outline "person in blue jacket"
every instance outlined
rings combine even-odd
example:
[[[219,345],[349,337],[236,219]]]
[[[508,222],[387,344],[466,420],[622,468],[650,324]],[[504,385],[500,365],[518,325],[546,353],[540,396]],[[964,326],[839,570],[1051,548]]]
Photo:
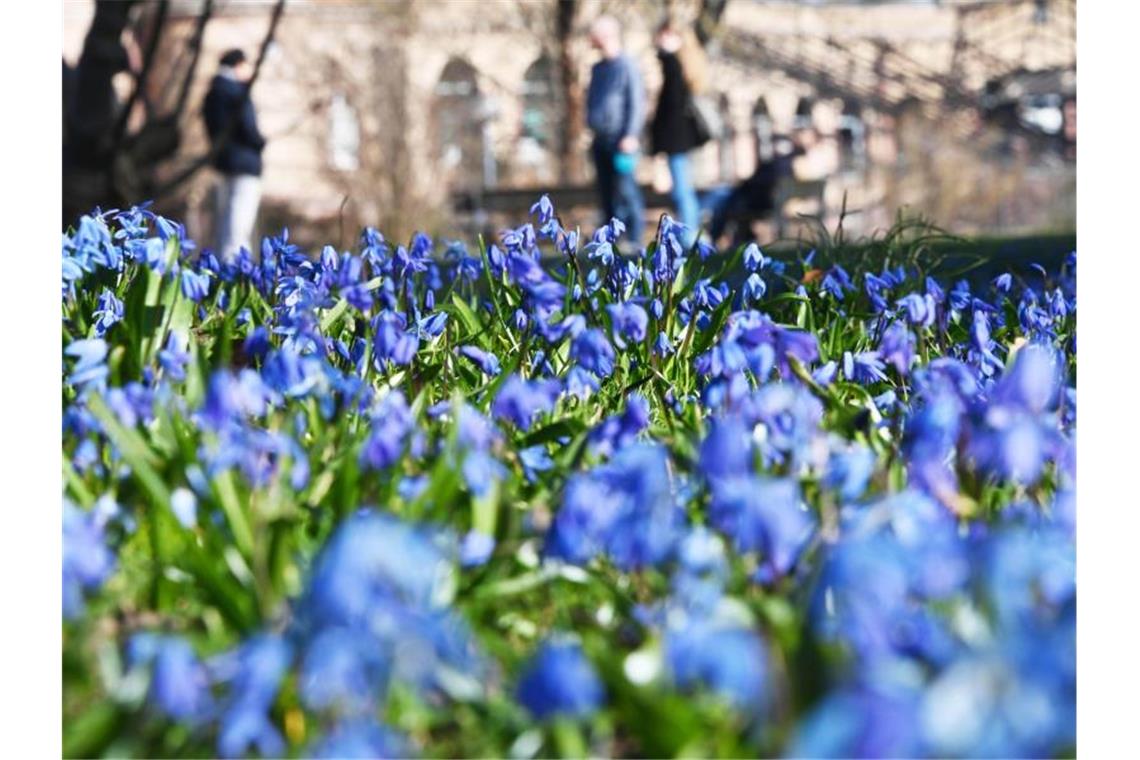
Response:
[[[252,251],[252,238],[261,196],[262,152],[267,142],[258,129],[256,114],[249,92],[248,84],[252,75],[252,68],[241,50],[233,49],[222,55],[218,72],[212,81],[203,106],[203,113],[212,148],[214,168],[222,175],[217,190],[217,255],[226,260],[231,260],[242,246]]]
[[[626,225],[626,238],[636,245],[640,245],[644,223],[644,209],[642,196],[634,174],[646,112],[644,86],[636,64],[623,50],[620,24],[611,16],[603,15],[594,21],[590,30],[591,43],[603,56],[593,67],[586,101],[587,123],[594,135],[593,152],[599,196],[605,223],[615,216]]]

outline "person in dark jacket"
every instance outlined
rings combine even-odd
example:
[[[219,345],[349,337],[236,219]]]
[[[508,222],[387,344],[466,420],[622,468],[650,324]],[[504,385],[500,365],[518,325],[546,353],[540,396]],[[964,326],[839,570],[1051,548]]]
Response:
[[[217,190],[217,255],[229,261],[243,246],[252,251],[252,237],[261,195],[262,152],[267,142],[258,129],[255,110],[249,94],[248,84],[252,74],[251,68],[242,50],[233,49],[221,56],[219,71],[212,81],[202,109],[213,152],[213,166],[222,175]]]
[[[626,238],[635,245],[640,245],[643,229],[644,203],[634,174],[636,166],[641,133],[644,126],[644,89],[636,63],[623,51],[620,24],[612,16],[601,16],[591,25],[590,36],[593,47],[600,51],[603,57],[592,69],[586,104],[587,123],[594,134],[593,152],[599,193],[605,223],[616,217],[626,225]]]
[[[794,176],[793,164],[796,157],[804,155],[805,150],[800,142],[778,134],[774,139],[776,149],[773,156],[767,160],[760,159],[753,174],[735,187],[720,193],[710,192],[707,198],[713,210],[709,233],[715,243],[722,235],[731,222],[740,222],[765,215],[774,210],[776,188],[780,181]],[[741,242],[748,236],[738,228],[735,242]]]
[[[663,75],[663,81],[650,131],[653,154],[666,153],[672,181],[672,198],[679,221],[686,226],[688,233],[687,245],[691,245],[699,232],[700,208],[694,184],[691,158],[689,152],[704,143],[692,109],[692,98],[702,85],[703,69],[700,46],[693,34],[672,22],[666,22],[658,31],[656,42]]]

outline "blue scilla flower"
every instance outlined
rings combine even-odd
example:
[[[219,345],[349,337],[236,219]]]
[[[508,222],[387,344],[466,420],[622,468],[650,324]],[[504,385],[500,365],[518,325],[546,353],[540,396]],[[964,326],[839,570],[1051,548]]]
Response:
[[[589,259],[600,261],[603,267],[611,268],[615,260],[615,253],[613,245],[607,240],[601,241],[592,241],[585,246],[583,250]]]
[[[919,328],[932,326],[937,316],[937,306],[933,297],[929,294],[910,293],[897,301],[897,306],[902,309],[909,324]]]
[[[109,228],[101,216],[86,215],[81,217],[75,235],[64,239],[64,251],[78,266],[83,272],[91,272],[98,268],[104,268],[118,271],[122,264],[122,251],[114,244]]]
[[[1050,526],[1040,530],[1017,527],[1002,532],[987,545],[985,580],[987,592],[998,622],[1005,631],[1041,632],[1049,630],[1071,613],[1067,606],[1075,601],[1075,547],[1070,535],[1057,528]]]
[[[1008,293],[1012,287],[1012,276],[1010,273],[1006,272],[994,278],[992,284],[997,291],[1003,293]]]
[[[1040,419],[1027,414],[996,406],[987,411],[984,426],[975,430],[968,447],[970,456],[982,471],[996,474],[1009,481],[1027,485],[1035,483],[1040,477],[1048,460],[1055,459],[1061,442],[1056,430],[1047,425],[1043,425]]]
[[[66,355],[77,359],[71,373],[66,382],[82,390],[91,387],[101,387],[105,381],[109,371],[105,363],[108,350],[107,343],[101,338],[76,340],[68,345],[64,352]]]
[[[551,196],[544,194],[538,198],[534,205],[530,206],[530,214],[538,214],[538,223],[543,224],[554,219],[554,205],[551,201]]]
[[[207,385],[206,394],[201,413],[202,419],[210,429],[217,431],[230,425],[243,423],[247,417],[259,417],[265,414],[272,396],[272,391],[264,384],[259,373],[250,369],[245,369],[235,375],[227,370],[219,370],[212,375]]]
[[[984,375],[989,376],[1004,366],[1001,359],[995,355],[993,351],[997,344],[992,340],[988,314],[984,308],[977,308],[979,302],[974,298],[973,318],[970,327],[970,349],[975,362]]]
[[[703,526],[694,526],[677,546],[677,565],[671,580],[674,597],[688,615],[699,617],[711,615],[722,596],[728,573],[728,565],[724,544],[720,536]]]
[[[1063,369],[1059,355],[1052,347],[1039,344],[1029,344],[1017,352],[1009,368],[1001,377],[991,395],[993,402],[1020,408],[1029,413],[1037,415],[1056,408],[1060,400],[1060,394],[1063,383]]]
[[[593,328],[582,331],[573,341],[570,352],[570,358],[583,368],[601,377],[608,377],[613,371],[615,354],[613,348],[601,330]]]
[[[403,393],[397,390],[385,396],[377,405],[371,416],[368,436],[361,450],[360,461],[365,467],[378,470],[386,470],[396,463],[406,448],[409,438],[415,430],[414,420]]]
[[[811,536],[815,522],[810,513],[804,508],[798,483],[794,480],[749,475],[718,479],[712,481],[709,514],[710,523],[729,537],[739,552],[759,552],[764,559],[760,580],[772,580],[787,574],[794,565]]]
[[[124,243],[124,250],[137,261],[143,264],[150,269],[159,273],[165,273],[167,264],[167,256],[166,243],[160,238],[151,236],[151,238],[131,240]],[[214,266],[214,262],[205,256],[203,256],[202,268],[210,267],[211,271],[219,272],[220,266]]]
[[[973,299],[969,283],[965,280],[958,280],[949,292],[949,302],[952,310],[957,313],[965,312],[969,307]]]
[[[645,340],[648,323],[648,314],[642,306],[636,303],[627,302],[610,304],[606,307],[612,321],[614,342],[620,350],[626,348],[625,339],[637,344]]]
[[[875,467],[876,459],[874,452],[864,445],[856,444],[833,452],[829,459],[827,469],[823,479],[824,485],[837,491],[841,499],[848,501],[856,499],[864,493]]]
[[[337,724],[314,744],[306,754],[312,758],[335,760],[354,758],[368,759],[409,757],[413,755],[405,738],[392,730],[365,717],[355,717]]]
[[[496,418],[509,421],[521,430],[529,430],[534,418],[540,414],[552,411],[556,401],[561,392],[561,386],[556,380],[525,380],[516,375],[512,374],[502,385],[492,405],[492,413]]]
[[[747,428],[755,431],[754,437],[759,441],[759,449],[766,463],[788,462],[800,465],[823,465],[817,461],[821,452],[817,442],[822,440],[823,404],[801,383],[767,383],[743,399],[739,406],[739,413]]]
[[[727,285],[723,283],[719,286],[715,286],[710,279],[701,279],[694,285],[693,298],[696,304],[705,309],[715,309],[725,299]]]
[[[63,515],[63,617],[76,618],[82,613],[84,594],[101,587],[114,570],[116,563],[115,556],[107,545],[104,530],[104,522],[97,514],[84,512],[70,502],[65,500]]]
[[[907,377],[916,355],[916,340],[914,335],[906,325],[898,321],[894,321],[884,329],[877,351],[882,361],[894,367],[901,377]]]
[[[186,298],[194,302],[200,302],[208,295],[210,284],[210,276],[206,273],[199,273],[188,268],[182,269],[180,282],[182,295]]]
[[[855,292],[855,287],[848,274],[842,266],[837,264],[832,266],[824,277],[821,283],[821,289],[830,294],[835,298],[840,301],[844,300],[846,292]]]
[[[262,755],[279,756],[285,752],[285,740],[272,722],[269,714],[285,675],[293,661],[293,650],[282,637],[270,634],[259,634],[240,645],[237,649],[222,656],[216,665],[220,681],[227,685],[229,693],[220,721],[217,749],[220,755],[229,758],[245,756],[253,747]]]
[[[473,567],[485,564],[491,556],[495,546],[494,538],[481,531],[473,530],[465,534],[461,542],[459,552],[459,560],[462,567]]]
[[[546,279],[540,282],[523,284],[523,289],[527,296],[526,300],[530,313],[537,318],[547,319],[561,308],[566,291],[565,286],[551,279]]]
[[[302,355],[295,343],[288,342],[279,349],[270,352],[264,362],[261,375],[267,387],[288,398],[303,398],[316,390],[323,384],[326,377],[324,369],[326,362],[314,355]]]
[[[539,444],[518,450],[519,461],[522,465],[526,479],[532,483],[537,482],[542,472],[546,472],[554,468],[555,464],[543,445]]]
[[[628,397],[625,408],[622,413],[609,416],[591,432],[589,439],[591,450],[603,456],[609,456],[615,451],[634,442],[639,434],[649,426],[650,408],[648,401],[640,394],[634,393]]]
[[[458,350],[461,355],[469,359],[477,365],[484,374],[491,376],[495,376],[501,373],[501,369],[499,359],[492,353],[484,351],[475,346],[470,345],[460,346]]]
[[[577,564],[585,564],[602,551],[624,505],[623,494],[612,489],[601,479],[585,474],[571,478],[563,492],[562,503],[550,532],[547,536],[545,550],[549,555]]]
[[[813,335],[806,331],[787,328],[777,324],[769,317],[754,310],[748,310],[730,315],[721,342],[736,341],[747,355],[750,368],[759,380],[764,380],[774,364],[784,378],[792,377],[789,358],[794,358],[806,366],[819,358],[818,343]]]
[[[507,470],[489,451],[476,449],[468,449],[463,454],[463,459],[461,470],[464,480],[473,495],[479,497],[487,495],[492,487],[507,475]]]
[[[158,352],[159,363],[168,378],[177,382],[183,381],[186,377],[185,368],[189,362],[191,356],[187,351],[187,338],[184,333],[174,330],[170,334],[164,348]]]
[[[864,289],[872,306],[874,313],[879,314],[888,309],[887,295],[888,296],[892,287],[890,283],[883,278],[877,276],[870,272],[864,273]]]
[[[753,302],[758,301],[763,298],[767,290],[767,286],[765,282],[758,273],[754,272],[749,275],[744,284],[743,289],[743,294],[746,302]]]
[[[730,416],[712,420],[708,435],[702,441],[699,452],[700,471],[706,478],[713,479],[728,478],[746,475],[751,471],[753,462],[752,443],[751,435],[740,416]]]
[[[192,491],[185,488],[177,488],[171,493],[170,502],[171,510],[178,521],[184,528],[191,528],[197,523],[197,500]]]
[[[343,713],[356,714],[367,710],[376,701],[386,685],[390,666],[387,652],[376,645],[373,639],[357,630],[342,626],[331,625],[320,630],[307,644],[298,677],[298,690],[306,706],[314,710],[336,710]]]
[[[597,380],[597,376],[592,373],[576,365],[569,369],[565,378],[565,388],[568,394],[579,399],[587,399],[592,393],[596,393],[601,386]]]
[[[385,514],[369,512],[356,514],[344,522],[323,549],[308,584],[302,612],[322,626],[366,627],[377,604],[389,600],[416,607],[429,608],[440,591],[450,569],[447,557],[430,532]]]
[[[763,643],[757,635],[745,628],[698,620],[667,632],[665,639],[665,657],[673,679],[681,689],[706,688],[725,699],[736,708],[743,711],[758,711],[764,707],[768,676],[767,656]]]
[[[655,565],[664,561],[682,535],[684,515],[673,499],[665,451],[658,445],[636,444],[622,449],[608,463],[571,478],[563,496],[563,501],[547,539],[546,550],[549,555],[582,565],[601,552],[606,552],[617,567],[627,570]]]
[[[843,357],[843,371],[845,376],[849,381],[864,384],[869,384],[887,380],[884,370],[885,366],[878,351],[866,351],[853,354],[849,351],[845,351]]]
[[[660,331],[654,342],[654,352],[659,356],[664,357],[674,353],[672,342],[664,331]]]
[[[382,371],[390,364],[405,366],[411,363],[419,347],[419,338],[408,332],[406,320],[402,315],[386,310],[379,313],[373,320],[374,335],[373,348],[373,361],[377,368]]]
[[[800,720],[784,750],[784,756],[809,758],[878,757],[917,757],[923,754],[923,742],[920,729],[918,709],[922,696],[920,675],[913,672],[918,669],[901,663],[893,669],[903,671],[901,675],[873,673],[852,683],[842,685],[828,694]]]
[[[812,378],[816,383],[825,388],[831,385],[834,381],[838,373],[838,363],[833,360],[827,362],[819,367],[812,371]]]
[[[209,675],[205,665],[200,661],[189,643],[178,637],[143,633],[134,635],[128,644],[128,655],[132,666],[151,666],[152,672],[147,700],[164,715],[176,721],[191,723],[196,723],[206,718],[212,708]]]
[[[1073,746],[1076,736],[1075,681],[1061,678],[1045,669],[1033,669],[998,651],[985,651],[963,657],[939,674],[920,702],[919,724],[928,752],[940,756],[1001,757],[1041,757],[1054,756]]]
[[[549,641],[543,644],[527,665],[520,678],[517,691],[518,700],[539,720],[561,716],[580,719],[591,717],[605,702],[604,686],[578,644],[567,641]]]
[[[97,337],[103,337],[109,328],[123,319],[124,315],[124,306],[122,301],[117,298],[111,290],[104,288],[97,299],[96,309],[92,316],[95,321],[94,326]]]
[[[766,260],[759,246],[754,242],[747,245],[743,253],[743,262],[746,269],[751,272],[756,272],[764,268]]]

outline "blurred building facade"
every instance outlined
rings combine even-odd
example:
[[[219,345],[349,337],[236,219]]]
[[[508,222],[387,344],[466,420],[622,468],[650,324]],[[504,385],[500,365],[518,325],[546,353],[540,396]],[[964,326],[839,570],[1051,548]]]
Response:
[[[728,125],[724,136],[698,150],[697,187],[734,182],[750,174],[777,134],[810,134],[808,152],[796,162],[798,179],[827,179],[825,222],[834,223],[846,199],[846,228],[862,233],[887,225],[898,208],[910,208],[949,228],[965,232],[1073,226],[1075,214],[1075,1],[1069,0],[875,3],[726,1],[709,44],[711,95]],[[481,194],[504,188],[544,189],[589,181],[580,98],[595,57],[585,39],[590,20],[607,11],[625,23],[627,49],[638,58],[653,104],[660,77],[651,39],[667,8],[665,2],[585,0],[561,6],[554,0],[391,0],[386,2],[290,0],[253,92],[267,146],[261,229],[308,227],[334,239],[367,223],[402,236],[413,226],[449,230],[478,207]],[[221,0],[208,24],[192,98],[200,103],[221,52],[239,46],[254,56],[268,24],[270,4]],[[176,0],[169,5],[159,59],[174,67],[185,53],[202,7],[198,1]],[[173,202],[199,235],[208,229],[212,176],[205,170]],[[77,59],[92,15],[90,2],[65,3],[64,59]],[[187,161],[207,149],[200,114],[188,113],[183,150]],[[640,165],[641,180],[663,186],[668,176],[662,159]],[[677,0],[668,8],[695,18],[702,4]]]

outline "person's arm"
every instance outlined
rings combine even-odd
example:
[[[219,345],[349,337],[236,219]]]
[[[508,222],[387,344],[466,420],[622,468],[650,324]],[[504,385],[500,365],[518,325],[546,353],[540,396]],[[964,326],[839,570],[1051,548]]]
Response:
[[[251,99],[247,96],[243,102],[235,137],[241,143],[258,150],[264,148],[266,141],[258,129],[255,110]]]
[[[627,152],[636,150],[644,124],[645,116],[645,92],[640,73],[631,59],[627,59],[627,74],[625,108],[625,116],[619,148]]]

